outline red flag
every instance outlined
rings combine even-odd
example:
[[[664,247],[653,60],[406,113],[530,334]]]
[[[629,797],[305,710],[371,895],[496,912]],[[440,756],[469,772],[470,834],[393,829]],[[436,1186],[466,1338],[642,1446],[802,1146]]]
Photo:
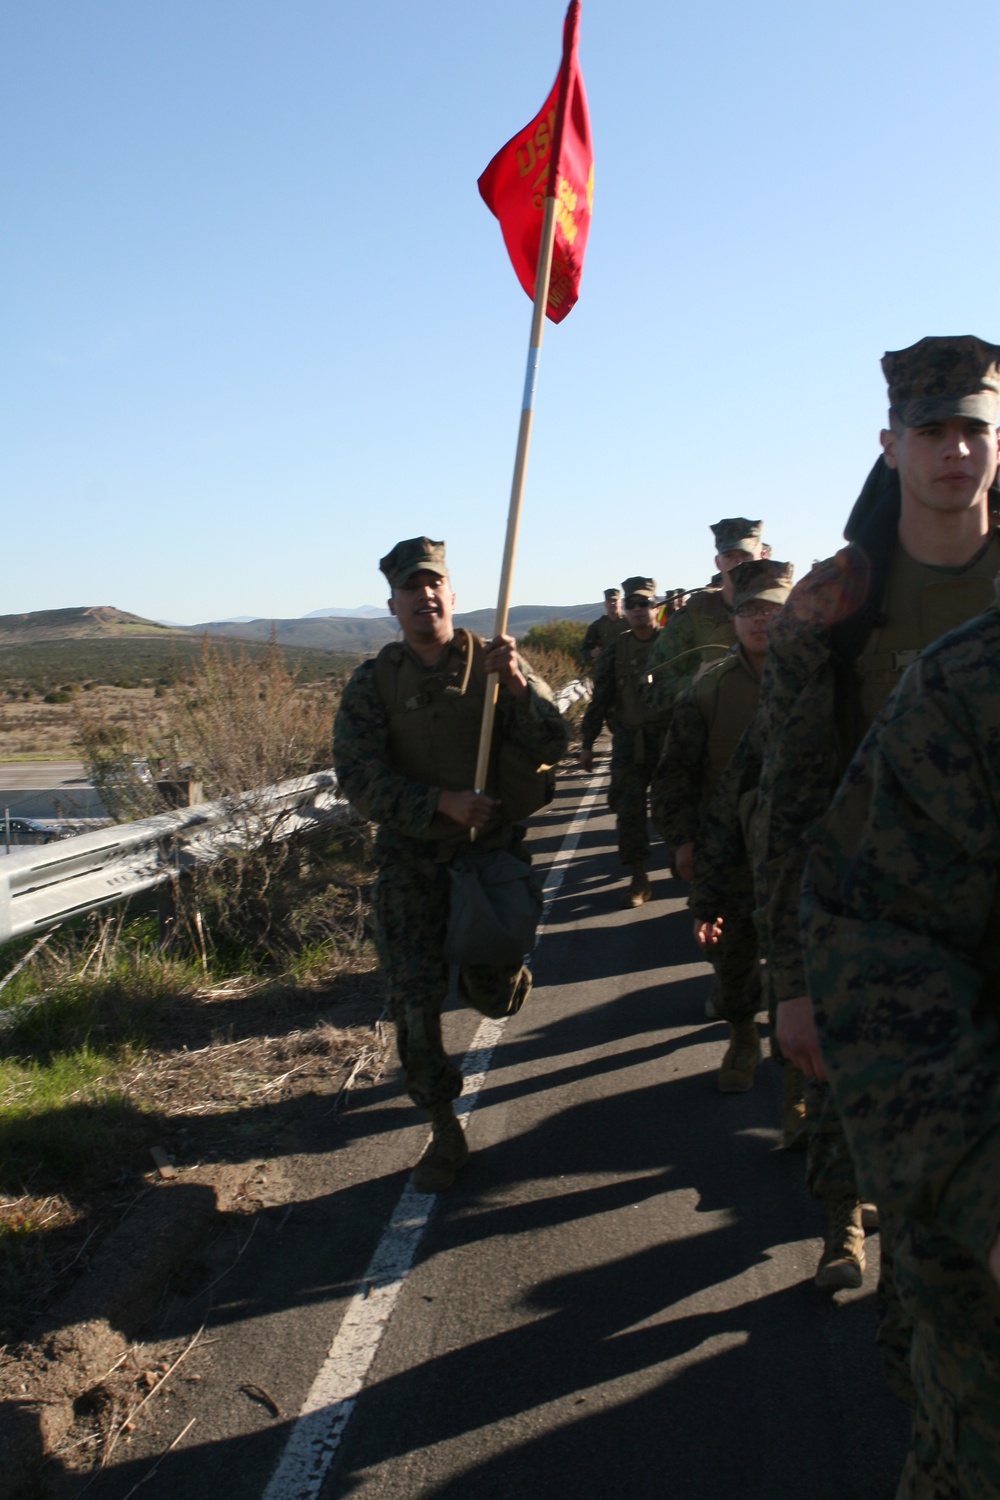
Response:
[[[499,222],[518,281],[531,299],[534,295],[545,197],[556,197],[556,229],[546,314],[554,323],[562,320],[577,301],[591,213],[593,192],[593,158],[587,102],[577,57],[577,40],[580,0],[571,0],[564,25],[563,59],[557,80],[539,114],[499,150],[478,180],[480,194]]]

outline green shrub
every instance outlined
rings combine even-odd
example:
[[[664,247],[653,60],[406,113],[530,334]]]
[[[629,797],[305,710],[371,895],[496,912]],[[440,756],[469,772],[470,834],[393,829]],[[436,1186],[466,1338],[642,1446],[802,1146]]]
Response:
[[[563,652],[578,658],[587,627],[586,622],[566,619],[554,619],[533,627],[522,636],[517,644],[529,654],[541,652]]]

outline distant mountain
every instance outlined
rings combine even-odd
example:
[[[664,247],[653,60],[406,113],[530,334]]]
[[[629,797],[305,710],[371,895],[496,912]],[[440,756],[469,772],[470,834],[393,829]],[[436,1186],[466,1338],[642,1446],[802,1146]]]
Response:
[[[354,608],[345,608],[333,607],[311,611],[301,618],[307,619],[324,618],[358,618],[362,619],[389,618],[389,612],[384,606],[364,605]]]
[[[96,606],[0,615],[0,645],[8,646],[60,640],[103,638],[133,639],[156,638],[161,640],[198,635],[266,642],[274,635],[278,645],[368,655],[398,636],[395,620],[387,613],[361,613],[376,608],[368,605],[351,614],[334,614],[321,611],[298,619],[231,619],[184,627],[155,621],[109,606]],[[515,606],[509,614],[509,631],[518,638],[534,626],[555,618],[585,620],[596,618],[601,612],[600,604]],[[455,615],[455,623],[486,637],[493,632],[494,609],[490,608]]]
[[[278,644],[303,647],[310,646],[337,651],[369,653],[397,637],[397,628],[392,617],[364,618],[319,614],[296,619],[261,619],[246,623],[227,621],[207,622],[190,628],[197,633],[251,640],[269,640],[273,632]],[[557,606],[552,605],[516,606],[509,612],[509,631],[517,638],[534,626],[552,619],[592,620],[602,612],[600,604]],[[495,611],[490,608],[454,615],[455,624],[487,636],[492,633]]]
[[[174,633],[170,627],[110,606],[75,607],[0,616],[0,644],[22,644],[38,641],[116,636],[134,638],[146,636],[164,637]]]

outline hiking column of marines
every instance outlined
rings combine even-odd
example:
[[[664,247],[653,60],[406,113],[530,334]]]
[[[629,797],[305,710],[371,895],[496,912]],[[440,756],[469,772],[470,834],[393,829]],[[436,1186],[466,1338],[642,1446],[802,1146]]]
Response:
[[[877,1219],[882,1242],[878,1333],[890,1385],[913,1408],[913,1437],[898,1500],[957,1500],[1000,1495],[1000,630],[997,487],[1000,349],[973,336],[928,338],[882,359],[890,406],[879,455],[843,528],[846,545],[793,586],[792,565],[772,557],[760,521],[728,516],[712,525],[717,576],[683,603],[674,589],[661,601],[650,573],[635,573],[605,595],[605,613],[587,632],[581,653],[593,672],[593,694],[581,727],[580,766],[589,773],[602,726],[612,731],[609,803],[617,818],[619,856],[629,876],[621,904],[638,909],[655,895],[648,873],[650,816],[689,895],[695,943],[716,971],[709,1012],[727,1022],[728,1040],[715,1081],[726,1094],[751,1090],[762,1055],[758,1017],[770,1017],[770,1050],[783,1069],[782,1143],[805,1150],[807,1184],[826,1209],[826,1234],[814,1281],[827,1293],[863,1284],[866,1224]],[[453,1106],[462,1079],[443,1051],[439,1017],[449,978],[443,948],[449,863],[473,830],[494,847],[522,852],[522,827],[505,811],[503,786],[473,790],[474,731],[487,671],[501,677],[500,735],[533,763],[554,763],[566,750],[567,734],[547,690],[504,636],[484,645],[456,640],[443,545],[421,537],[399,545],[382,561],[404,640],[355,672],[336,720],[335,765],[347,796],[380,827],[376,927],[409,1093],[429,1113],[433,1135],[414,1177],[426,1192],[449,1187],[468,1155]],[[527,968],[462,970],[458,993],[488,1014],[512,1014],[531,987]]]

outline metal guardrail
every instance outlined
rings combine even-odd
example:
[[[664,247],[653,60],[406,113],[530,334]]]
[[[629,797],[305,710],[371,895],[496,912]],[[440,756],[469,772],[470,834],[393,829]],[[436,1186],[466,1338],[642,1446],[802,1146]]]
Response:
[[[45,929],[70,918],[157,888],[182,874],[213,863],[227,854],[242,853],[268,838],[280,839],[321,826],[344,814],[347,804],[338,794],[332,770],[286,781],[257,793],[168,812],[150,818],[68,838],[44,846],[14,849],[0,860],[0,943]]]
[[[290,780],[244,796],[163,813],[147,819],[76,835],[43,846],[14,848],[0,859],[0,943],[44,930],[70,918],[152,890],[182,875],[258,845],[265,839],[279,839],[320,827],[344,814],[348,803],[339,795],[332,770]],[[591,694],[589,685],[577,679],[554,696],[561,713]]]
[[[591,684],[576,678],[554,694],[554,700],[561,714],[565,714],[570,706],[590,698],[592,694]]]

